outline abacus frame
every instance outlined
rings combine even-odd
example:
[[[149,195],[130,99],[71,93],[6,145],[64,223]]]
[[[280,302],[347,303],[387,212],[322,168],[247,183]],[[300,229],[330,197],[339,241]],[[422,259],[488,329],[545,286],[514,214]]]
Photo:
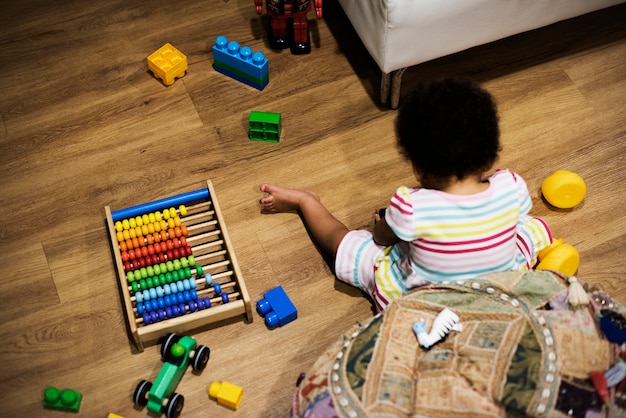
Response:
[[[107,225],[111,242],[121,295],[123,300],[125,315],[130,334],[137,349],[142,353],[144,346],[154,344],[162,337],[170,333],[182,334],[194,329],[243,314],[248,322],[252,322],[253,318],[251,302],[228,234],[212,182],[207,180],[205,189],[175,196],[112,212],[109,206],[105,206]],[[200,222],[197,228],[187,226],[190,231],[187,240],[191,245],[201,249],[200,255],[193,254],[201,262],[203,256],[219,255],[224,261],[207,265],[222,268],[227,265],[232,270],[220,271],[231,278],[221,286],[234,289],[237,299],[202,310],[186,313],[184,315],[145,325],[135,316],[135,305],[132,297],[117,238],[115,223],[119,216],[129,217],[168,208],[180,204],[189,205],[189,214],[181,219],[184,222],[192,217],[209,219],[210,227],[210,238],[207,238],[207,231]],[[220,245],[219,251],[211,251],[205,248]],[[221,234],[221,240],[214,239]]]

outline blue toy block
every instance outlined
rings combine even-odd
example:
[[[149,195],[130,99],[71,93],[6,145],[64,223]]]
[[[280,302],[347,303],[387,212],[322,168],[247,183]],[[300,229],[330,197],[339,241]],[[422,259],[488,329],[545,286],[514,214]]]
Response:
[[[233,41],[229,42],[227,38],[223,36],[218,36],[212,48],[214,59],[214,68],[221,73],[262,91],[269,82],[268,64],[268,60],[262,52],[253,52],[251,48],[247,46],[240,47],[239,43]]]
[[[274,328],[278,326],[283,326],[297,318],[297,310],[285,292],[282,286],[278,286],[264,294],[264,298],[258,301],[256,307],[260,315],[265,317],[265,323],[270,328]]]

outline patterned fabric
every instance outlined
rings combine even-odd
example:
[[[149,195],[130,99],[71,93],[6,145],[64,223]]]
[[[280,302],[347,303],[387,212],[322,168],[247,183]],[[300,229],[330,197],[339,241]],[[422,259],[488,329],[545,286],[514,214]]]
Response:
[[[434,284],[416,289],[392,304],[381,314],[355,325],[321,356],[301,383],[295,395],[292,413],[294,417],[509,417],[514,416],[581,417],[601,416],[603,403],[588,378],[590,371],[607,371],[617,360],[618,349],[602,336],[596,315],[588,307],[555,309],[567,293],[567,284],[559,275],[545,271],[495,273],[472,281]],[[423,318],[429,327],[439,312],[447,307],[458,315],[462,330],[453,331],[429,349],[421,349],[412,330],[413,323]],[[618,392],[612,412],[614,416],[626,416],[626,411],[620,403]],[[622,306],[613,302],[615,310],[624,315],[626,311]]]

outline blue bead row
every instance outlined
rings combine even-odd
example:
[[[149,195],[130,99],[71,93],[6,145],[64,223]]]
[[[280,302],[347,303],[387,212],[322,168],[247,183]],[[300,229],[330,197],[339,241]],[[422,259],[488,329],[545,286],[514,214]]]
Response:
[[[141,315],[147,312],[155,311],[183,303],[197,300],[198,296],[195,289],[191,289],[191,290],[161,297],[147,301],[143,303],[137,303],[136,309],[138,314]]]
[[[158,286],[135,293],[136,302],[138,303],[147,302],[154,299],[159,298],[173,294],[191,290],[196,288],[196,281],[194,277],[177,282],[167,283],[162,286]]]
[[[146,325],[186,314],[187,308],[184,302],[176,305],[155,311],[147,312],[143,314],[144,325]],[[189,302],[189,312],[194,312],[197,310],[202,310],[210,307],[211,305],[210,299],[208,297]]]
[[[184,315],[187,313],[187,309],[191,313],[197,310],[203,310],[211,307],[211,302],[210,298],[207,297],[188,301],[187,304],[183,303],[174,304],[161,309],[153,310],[149,312],[145,312],[142,314],[144,325],[149,325],[149,324]],[[222,293],[221,298],[223,303],[229,303],[229,297],[227,293]]]

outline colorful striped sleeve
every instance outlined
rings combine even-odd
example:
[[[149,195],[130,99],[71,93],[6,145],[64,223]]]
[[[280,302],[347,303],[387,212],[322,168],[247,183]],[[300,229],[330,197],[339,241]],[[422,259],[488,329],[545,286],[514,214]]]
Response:
[[[417,236],[416,235],[414,213],[411,195],[413,193],[417,193],[420,189],[412,189],[403,186],[398,188],[391,200],[386,212],[385,218],[387,223],[392,230],[401,240],[409,242],[414,240]]]

